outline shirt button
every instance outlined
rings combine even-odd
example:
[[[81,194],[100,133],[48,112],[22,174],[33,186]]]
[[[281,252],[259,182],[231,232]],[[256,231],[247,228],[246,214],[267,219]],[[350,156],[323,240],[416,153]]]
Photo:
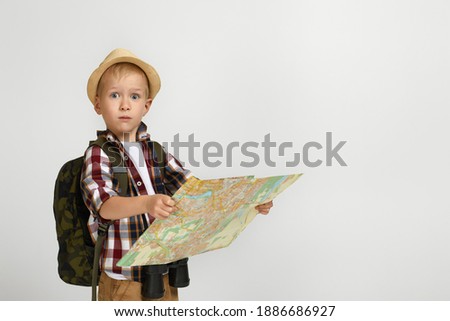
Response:
[[[139,188],[142,184],[142,183],[143,182],[139,181],[136,183]]]
[[[127,160],[128,160],[128,156],[124,156],[124,159]]]

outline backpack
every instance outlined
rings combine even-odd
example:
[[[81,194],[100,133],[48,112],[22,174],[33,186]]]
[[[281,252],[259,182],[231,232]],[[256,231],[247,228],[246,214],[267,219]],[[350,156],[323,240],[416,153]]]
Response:
[[[100,271],[98,265],[104,238],[109,227],[114,222],[99,223],[98,238],[94,246],[87,224],[91,213],[84,203],[80,184],[82,169],[84,161],[84,155],[65,163],[61,168],[56,178],[53,203],[53,209],[56,225],[57,239],[59,248],[57,256],[59,277],[65,282],[69,284],[83,286],[92,286],[92,300],[96,300],[96,288]],[[122,166],[122,157],[115,147],[103,137],[99,137],[96,141],[89,142],[89,146],[98,145],[108,156],[112,165],[114,178],[118,180],[120,191],[119,196],[128,196],[129,179],[126,168]],[[164,153],[162,147],[157,142],[152,142],[154,147],[153,154],[158,160],[164,160]],[[162,162],[158,162],[160,169],[162,169]]]

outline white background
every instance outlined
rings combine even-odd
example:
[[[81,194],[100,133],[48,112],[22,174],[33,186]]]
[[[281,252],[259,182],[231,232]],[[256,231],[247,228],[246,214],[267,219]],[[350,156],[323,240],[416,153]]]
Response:
[[[286,157],[275,157],[278,166],[272,168],[263,163],[251,169],[239,167],[239,154],[231,166],[191,168],[199,178],[251,175],[263,176],[304,172],[297,182],[277,199],[269,217],[259,216],[230,247],[190,258],[191,286],[179,291],[183,300],[450,300],[450,293],[449,144],[450,6],[447,1],[300,1],[276,0],[80,1],[41,0],[37,1],[2,1],[0,5],[0,79],[3,144],[1,162],[1,247],[0,300],[90,300],[90,289],[66,285],[57,276],[57,242],[52,208],[54,180],[63,163],[82,154],[96,130],[104,128],[101,118],[94,113],[85,90],[89,75],[113,48],[125,47],[157,68],[162,80],[162,88],[145,120],[154,139],[169,142],[178,132],[183,139],[193,132],[198,142],[218,141],[225,146],[231,142],[261,141],[268,132],[275,143],[293,142],[293,152],[301,152],[305,142],[316,141],[325,146],[325,132],[333,132],[333,142],[347,141],[340,153],[348,165],[290,168],[285,166]],[[310,155],[312,159],[325,157],[322,149]],[[196,150],[197,160],[201,160],[201,150]]]

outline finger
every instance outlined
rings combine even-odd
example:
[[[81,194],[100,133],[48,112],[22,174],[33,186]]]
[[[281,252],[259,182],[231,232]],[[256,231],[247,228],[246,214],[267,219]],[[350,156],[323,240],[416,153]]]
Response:
[[[273,207],[273,201],[271,201],[257,205],[257,207],[265,207],[269,208]]]
[[[170,215],[170,213],[164,210],[160,209],[161,210],[155,211],[156,212],[152,215],[156,218],[161,219],[167,219]]]
[[[162,205],[160,208],[161,210],[170,214],[174,212],[175,211],[175,207],[171,206]]]
[[[273,201],[270,201],[263,204],[264,205],[269,207],[269,208],[273,207]]]
[[[176,202],[171,198],[169,197],[165,198],[164,197],[163,202],[164,204],[170,206],[174,206]]]
[[[167,207],[172,207],[175,205],[175,201],[170,197],[166,195],[161,195],[161,197],[157,200],[156,205],[156,207],[164,208]]]
[[[258,205],[256,208],[256,209],[261,210],[267,210],[271,208],[273,206],[267,205],[261,204],[263,205]]]

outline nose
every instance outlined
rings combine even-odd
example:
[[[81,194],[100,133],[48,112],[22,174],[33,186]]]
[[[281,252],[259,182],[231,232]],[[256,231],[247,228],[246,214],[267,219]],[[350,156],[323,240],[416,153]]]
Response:
[[[125,111],[130,110],[131,108],[129,103],[126,99],[122,99],[120,106],[120,110]]]

